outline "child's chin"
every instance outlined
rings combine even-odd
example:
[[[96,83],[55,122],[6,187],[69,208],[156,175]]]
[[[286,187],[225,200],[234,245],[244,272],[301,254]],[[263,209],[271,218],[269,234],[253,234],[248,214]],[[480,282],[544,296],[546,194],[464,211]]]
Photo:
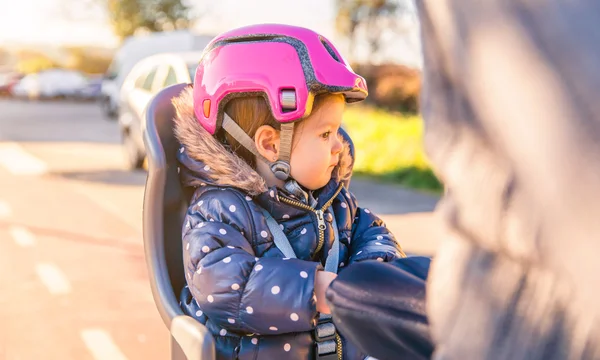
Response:
[[[326,185],[328,185],[327,184],[331,178],[330,176],[325,179],[321,180],[320,182],[316,182],[308,184],[300,183],[303,187],[309,190],[313,190],[312,191],[320,189]]]
[[[317,190],[322,188],[330,182],[331,177],[328,177],[328,178],[324,180],[320,183],[316,185],[314,189],[310,189],[313,190]]]

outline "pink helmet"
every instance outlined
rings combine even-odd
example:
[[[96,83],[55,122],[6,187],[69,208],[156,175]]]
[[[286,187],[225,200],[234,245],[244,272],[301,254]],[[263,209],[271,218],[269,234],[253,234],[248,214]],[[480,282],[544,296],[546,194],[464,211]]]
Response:
[[[364,100],[368,94],[366,83],[362,77],[354,73],[350,66],[328,40],[314,31],[296,26],[273,24],[262,24],[243,27],[226,32],[216,37],[207,45],[195,75],[193,95],[195,114],[201,125],[213,135],[222,127],[262,160],[269,163],[277,177],[285,181],[289,176],[289,162],[293,129],[293,122],[303,119],[311,114],[314,96],[324,93],[342,93],[348,103]],[[259,95],[265,97],[274,118],[281,123],[282,138],[281,153],[277,162],[271,163],[258,154],[253,142],[223,110],[228,100],[235,97]]]

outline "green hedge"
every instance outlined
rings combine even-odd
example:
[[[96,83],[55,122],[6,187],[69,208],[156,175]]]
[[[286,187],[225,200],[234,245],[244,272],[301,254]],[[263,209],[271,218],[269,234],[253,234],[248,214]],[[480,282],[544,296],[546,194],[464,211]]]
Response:
[[[354,167],[354,171],[358,174],[373,176],[386,180],[396,182],[412,188],[440,191],[443,188],[431,170],[423,146],[423,120],[417,115],[405,116],[395,114],[378,109],[356,105],[352,105],[347,108],[344,119],[344,126],[352,138],[356,149],[356,159]]]

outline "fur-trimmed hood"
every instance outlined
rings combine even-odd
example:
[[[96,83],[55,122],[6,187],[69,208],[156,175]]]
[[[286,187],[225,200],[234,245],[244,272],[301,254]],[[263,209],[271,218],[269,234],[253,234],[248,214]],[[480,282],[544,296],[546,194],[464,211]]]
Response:
[[[230,186],[240,189],[253,196],[263,193],[268,190],[264,178],[253,169],[241,158],[230,151],[200,125],[194,113],[192,90],[191,86],[183,90],[181,94],[172,101],[176,111],[174,132],[182,147],[178,158],[182,165],[188,170],[182,177],[184,184],[190,186],[199,186],[203,184],[210,184],[220,186]],[[340,158],[339,165],[334,169],[332,181],[338,182],[349,180],[352,174],[353,161],[348,143],[343,141],[345,146]]]

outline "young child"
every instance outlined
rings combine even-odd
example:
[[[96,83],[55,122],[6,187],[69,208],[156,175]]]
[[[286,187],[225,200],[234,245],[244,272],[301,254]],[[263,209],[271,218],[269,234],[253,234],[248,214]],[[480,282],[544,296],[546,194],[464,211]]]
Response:
[[[367,95],[365,80],[355,74],[328,40],[308,29],[283,25],[256,25],[230,31],[217,37],[207,46],[197,70],[193,87],[188,87],[174,102],[177,112],[175,131],[182,146],[178,154],[183,185],[195,188],[183,226],[184,267],[188,285],[181,294],[184,311],[206,325],[214,336],[219,359],[363,359],[367,356],[338,335],[333,324],[324,314],[329,314],[324,292],[340,270],[352,263],[367,260],[391,261],[405,254],[380,219],[367,209],[358,208],[356,199],[344,186],[351,176],[352,159],[347,145],[339,134],[345,103],[363,100]]]

